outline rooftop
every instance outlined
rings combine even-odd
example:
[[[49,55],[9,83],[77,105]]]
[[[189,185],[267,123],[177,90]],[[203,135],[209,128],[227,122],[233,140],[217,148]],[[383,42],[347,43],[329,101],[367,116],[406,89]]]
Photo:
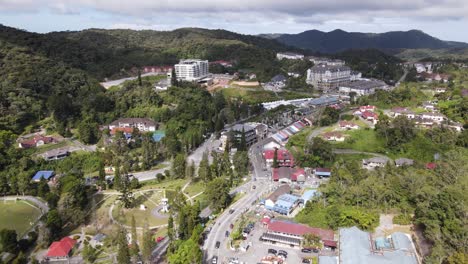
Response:
[[[351,71],[350,67],[346,66],[339,66],[324,64],[320,64],[313,66],[311,69],[312,72],[317,73],[325,73],[326,71],[335,72],[347,71]]]
[[[385,82],[377,80],[357,80],[359,81],[354,81],[342,86],[343,87],[345,87],[358,90],[365,90],[374,89],[380,87],[387,86]]]
[[[291,235],[302,236],[305,234],[311,233],[317,235],[323,240],[334,240],[334,234],[333,230],[328,230],[319,228],[315,228],[307,226],[308,225],[299,224],[291,222],[271,220],[268,226],[268,231],[282,233]]]
[[[59,241],[53,242],[49,248],[49,249],[46,256],[49,257],[64,257],[68,256],[69,253],[76,243],[76,241],[68,237],[64,237]]]
[[[47,180],[49,180],[49,178],[50,178],[54,175],[54,171],[39,171],[33,176],[32,180],[41,180],[41,178],[43,178]]]
[[[289,193],[291,189],[289,185],[282,185],[276,189],[273,193],[268,196],[266,200],[270,200],[274,202],[276,202],[279,196],[283,194]]]

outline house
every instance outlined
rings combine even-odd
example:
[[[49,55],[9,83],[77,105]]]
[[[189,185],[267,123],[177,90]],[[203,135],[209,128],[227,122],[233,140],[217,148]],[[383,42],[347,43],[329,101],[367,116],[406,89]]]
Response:
[[[288,193],[290,193],[291,189],[289,185],[281,185],[272,193],[265,199],[265,208],[270,209],[268,210],[273,210],[275,204],[278,199],[279,196]]]
[[[298,53],[290,52],[279,52],[278,54],[277,52],[276,58],[279,60],[287,59],[296,60],[302,60],[304,57],[304,55]]]
[[[328,141],[336,141],[341,142],[345,140],[345,136],[342,133],[338,132],[327,132],[323,134],[322,133],[322,138],[323,138]]]
[[[375,112],[376,108],[376,106],[370,105],[364,105],[366,106],[361,106],[359,107],[359,111],[362,113],[366,111]]]
[[[395,162],[396,167],[406,166],[410,166],[414,164],[414,161],[412,159],[404,158],[398,158],[400,159],[396,159]]]
[[[437,93],[445,93],[447,89],[448,88],[442,87],[436,87],[435,89],[434,87],[434,92]]]
[[[56,241],[51,244],[46,255],[46,259],[49,260],[53,261],[62,260],[66,260],[69,258],[70,254],[76,243],[76,240],[72,239],[68,237],[63,237],[60,241]]]
[[[357,263],[364,264],[372,264],[376,263],[383,264],[418,264],[417,254],[410,235],[399,232],[392,233],[387,237],[379,237],[375,238],[370,234],[360,230],[356,227],[352,227],[350,228],[343,228],[339,230],[339,240],[340,248],[339,255],[340,263],[345,264],[353,264]]]
[[[128,140],[131,139],[132,135],[134,131],[134,128],[132,127],[114,127],[110,132],[111,135],[114,136],[119,132],[122,132],[124,137]]]
[[[435,81],[438,82],[448,82],[451,76],[448,74],[433,73],[421,72],[423,73],[419,74],[419,77],[424,79],[429,82]]]
[[[438,123],[440,123],[446,119],[445,115],[441,114],[442,113],[430,112],[427,112],[419,114],[419,117],[423,119],[428,119]]]
[[[427,111],[431,111],[431,112],[436,110],[436,106],[431,102],[423,102],[422,104],[422,108],[423,108]]]
[[[42,146],[43,145],[56,142],[56,141],[53,137],[49,137],[41,135],[35,135],[35,136],[29,139],[24,140],[20,142],[19,143],[19,148],[24,148],[24,149]]]
[[[283,194],[278,197],[276,202],[272,210],[277,213],[284,215],[289,215],[296,207],[300,201],[300,197],[290,194]]]
[[[229,68],[233,67],[233,63],[230,61],[220,60],[216,60],[218,61],[211,61],[210,60],[209,65],[220,65],[224,67]]]
[[[292,247],[300,247],[305,234],[313,234],[319,237],[325,245],[334,244],[335,238],[333,230],[310,227],[309,226],[292,222],[276,220],[270,220],[266,225],[267,231],[261,235],[261,240],[271,242],[280,243],[288,245]]]
[[[43,178],[48,181],[52,180],[55,176],[55,172],[53,171],[39,171],[32,177],[32,181],[37,182],[38,182]]]
[[[378,114],[374,112],[368,111],[364,111],[361,116],[363,119],[371,122],[375,125],[378,121]]]
[[[341,130],[350,130],[359,129],[359,126],[356,124],[352,122],[348,121],[340,121],[339,124]]]
[[[264,142],[263,149],[266,150],[272,150],[281,148],[281,144],[273,138],[269,138],[265,141]]]
[[[281,183],[301,182],[305,182],[305,173],[304,169],[300,168],[296,168],[294,169],[290,167],[280,167],[278,168],[273,168],[272,175],[272,179],[273,181],[277,181]]]
[[[145,132],[152,132],[156,131],[157,127],[157,123],[151,119],[147,118],[122,118],[112,122],[109,126],[109,130],[112,130],[111,131],[115,128],[136,128],[140,131]]]
[[[404,116],[409,119],[414,119],[416,116],[416,114],[412,111],[406,108],[402,107],[395,107],[391,109],[391,115],[392,113],[393,117]]]
[[[70,150],[69,152],[68,148],[58,148],[60,149],[55,149],[48,151],[45,152],[39,155],[42,157],[47,161],[58,160],[64,159],[70,155]]]
[[[266,89],[281,89],[285,87],[286,85],[287,79],[284,75],[280,74],[275,76],[269,81],[271,82],[266,83],[265,86]]]
[[[294,164],[293,156],[290,154],[288,150],[284,149],[268,149],[263,152],[263,156],[266,162],[266,165],[271,167],[273,164],[275,153],[276,150],[277,159],[277,162],[280,167],[292,167]]]
[[[313,171],[315,176],[319,178],[327,177],[328,179],[331,175],[331,169],[329,168],[315,168]]]
[[[389,160],[387,158],[381,157],[372,157],[374,158],[367,159],[363,159],[362,162],[363,168],[365,168],[369,170],[374,169],[378,167],[385,167]]]
[[[164,73],[168,73],[172,72],[173,68],[172,66],[143,66],[142,69],[142,73],[158,73],[162,74]]]

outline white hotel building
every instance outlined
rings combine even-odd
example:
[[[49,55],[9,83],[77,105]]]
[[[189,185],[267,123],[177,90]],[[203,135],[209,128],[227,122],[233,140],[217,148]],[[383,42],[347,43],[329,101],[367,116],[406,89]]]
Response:
[[[208,60],[187,59],[189,60],[180,60],[180,62],[174,66],[176,76],[178,80],[187,81],[195,81],[199,80],[208,76],[209,72],[208,73],[209,64]]]

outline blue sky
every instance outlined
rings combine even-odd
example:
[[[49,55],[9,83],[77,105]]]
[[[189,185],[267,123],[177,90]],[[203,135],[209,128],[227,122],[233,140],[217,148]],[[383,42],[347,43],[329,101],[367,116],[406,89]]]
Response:
[[[0,0],[0,23],[5,25],[42,33],[51,31],[78,30],[89,28],[121,28],[167,30],[184,27],[220,28],[247,34],[272,33],[296,33],[311,29],[330,31],[338,28],[348,31],[371,32],[382,32],[400,30],[420,29],[440,39],[468,42],[468,7],[467,0],[397,0],[387,1],[365,0],[328,0],[324,1],[306,0],[134,0],[130,1],[116,0]]]

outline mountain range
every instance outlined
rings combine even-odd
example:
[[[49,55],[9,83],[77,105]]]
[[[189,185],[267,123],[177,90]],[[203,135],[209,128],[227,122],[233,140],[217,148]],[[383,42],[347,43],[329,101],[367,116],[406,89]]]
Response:
[[[419,30],[399,31],[395,31],[383,33],[370,33],[348,32],[338,29],[329,32],[325,32],[317,30],[310,30],[295,34],[261,34],[260,36],[270,39],[274,39],[281,43],[303,49],[315,52],[328,53],[334,53],[350,49],[368,49],[370,48],[399,53],[397,52],[406,49],[453,49],[468,48],[468,43],[441,40],[425,33]]]

